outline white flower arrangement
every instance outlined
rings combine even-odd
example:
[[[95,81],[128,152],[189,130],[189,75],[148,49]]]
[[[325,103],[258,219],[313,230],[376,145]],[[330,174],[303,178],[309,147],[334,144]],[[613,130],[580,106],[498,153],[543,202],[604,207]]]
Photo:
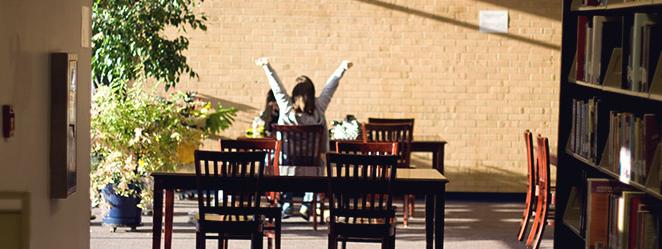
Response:
[[[360,125],[358,121],[353,116],[349,115],[342,121],[334,121],[332,127],[329,132],[331,139],[338,140],[355,140],[359,138],[360,132]]]

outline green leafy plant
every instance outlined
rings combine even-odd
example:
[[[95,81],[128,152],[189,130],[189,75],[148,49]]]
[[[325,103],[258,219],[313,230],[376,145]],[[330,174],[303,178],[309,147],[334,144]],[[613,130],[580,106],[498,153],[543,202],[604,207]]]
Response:
[[[150,203],[152,193],[149,189],[149,173],[157,171],[171,171],[181,164],[192,161],[192,152],[205,138],[228,128],[232,122],[237,110],[231,108],[213,107],[210,103],[197,100],[195,94],[178,92],[162,97],[156,94],[146,92],[142,83],[150,81],[165,86],[166,92],[177,84],[182,76],[197,77],[197,73],[189,66],[183,52],[188,49],[189,41],[184,34],[192,30],[206,30],[206,17],[194,8],[204,0],[93,0],[92,73],[94,86],[98,89],[94,97],[92,111],[92,168],[91,172],[93,201],[100,203],[99,190],[110,184],[118,195],[125,196],[142,196],[142,204]]]
[[[148,183],[150,173],[174,171],[177,166],[192,161],[192,151],[206,138],[228,128],[233,121],[237,111],[233,108],[213,107],[211,103],[200,100],[192,93],[177,92],[164,97],[150,94],[144,90],[142,85],[138,84],[127,89],[126,96],[115,95],[110,87],[100,87],[94,97],[92,107],[92,155],[96,159],[92,166],[92,191],[95,203],[101,203],[99,193],[106,185],[111,184],[118,195],[130,197],[141,196],[143,205],[151,202],[152,191],[146,189],[152,185]]]
[[[165,84],[166,90],[178,83],[182,74],[192,77],[198,76],[187,63],[187,59],[182,53],[189,47],[189,40],[183,35],[189,30],[206,30],[204,14],[195,13],[195,6],[203,0],[149,0],[145,1],[127,0],[93,0],[93,35],[92,39],[93,45],[92,72],[95,86],[111,86],[115,93],[125,94],[129,84],[137,79],[146,78],[152,78]],[[171,35],[175,30],[178,35],[166,36],[166,29]]]

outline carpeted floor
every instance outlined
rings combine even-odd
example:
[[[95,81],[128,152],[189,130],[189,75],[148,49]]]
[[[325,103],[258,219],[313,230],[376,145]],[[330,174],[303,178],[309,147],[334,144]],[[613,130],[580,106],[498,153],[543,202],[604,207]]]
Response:
[[[449,200],[446,204],[446,220],[444,244],[444,248],[451,249],[506,249],[525,248],[524,244],[515,239],[521,215],[522,204],[511,200],[468,200],[464,198],[460,200]],[[115,233],[110,232],[110,228],[101,224],[100,210],[93,210],[98,218],[92,221],[90,229],[92,249],[126,249],[151,248],[152,222],[151,217],[145,215],[142,221],[145,225],[132,232],[120,227]],[[305,222],[300,216],[284,220],[282,248],[296,248],[317,249],[327,248],[326,230],[323,225],[319,231],[312,231],[312,224]],[[196,203],[192,201],[176,201],[175,208],[173,248],[178,249],[194,248],[195,226],[188,222],[189,217],[188,213],[196,210]],[[398,226],[396,248],[425,248],[424,221],[424,202],[418,201],[416,217],[411,220],[408,228]],[[541,248],[552,248],[553,228],[547,227]],[[347,248],[380,248],[378,244],[350,243]],[[249,248],[249,243],[245,241],[230,241],[230,248]],[[208,241],[208,248],[216,248],[216,241]]]

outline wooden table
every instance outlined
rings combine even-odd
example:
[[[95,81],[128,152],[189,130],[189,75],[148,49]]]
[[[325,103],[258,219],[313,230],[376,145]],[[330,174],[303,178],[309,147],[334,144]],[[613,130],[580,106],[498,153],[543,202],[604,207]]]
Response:
[[[411,142],[411,152],[428,152],[432,154],[432,167],[436,169],[444,175],[444,153],[446,141],[440,140],[416,140]]]
[[[425,220],[426,240],[426,249],[434,248],[443,249],[445,200],[445,186],[449,180],[436,169],[398,169],[393,189],[395,194],[417,194],[426,196],[426,216]],[[189,190],[196,190],[196,183],[195,174],[189,173],[152,173],[154,179],[153,228],[153,249],[160,249],[164,210],[164,193],[166,198],[165,213],[165,224],[164,245],[166,249],[171,249],[174,193],[174,189]],[[260,183],[265,192],[315,192],[322,193],[327,191],[328,181],[325,176],[264,176]]]
[[[418,152],[427,152],[432,154],[432,168],[436,169],[443,174],[444,172],[444,160],[445,146],[447,142],[443,140],[436,140],[432,139],[430,140],[425,139],[421,140],[416,140],[412,141],[411,146],[411,152],[415,153]],[[330,140],[330,150],[335,150],[337,140]]]

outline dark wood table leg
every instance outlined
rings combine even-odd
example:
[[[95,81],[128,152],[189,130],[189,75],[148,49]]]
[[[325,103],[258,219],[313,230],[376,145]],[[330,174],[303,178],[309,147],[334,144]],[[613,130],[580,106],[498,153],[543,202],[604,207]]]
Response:
[[[153,207],[153,224],[152,249],[160,249],[161,235],[162,224],[163,208],[163,190],[158,182],[155,182],[154,186]]]
[[[425,217],[425,221],[426,243],[426,249],[432,249],[433,247],[434,229],[433,223],[434,225],[434,213],[435,211],[434,206],[435,204],[434,199],[434,195],[426,195],[425,198],[426,199],[425,212],[426,216]]]
[[[443,174],[444,172],[443,166],[441,165],[439,165],[439,150],[434,151],[436,152],[432,152],[432,167],[438,170]]]
[[[165,220],[164,225],[165,225],[164,232],[164,249],[172,249],[172,236],[174,208],[174,190],[165,190],[165,207],[164,216]]]
[[[445,184],[437,194],[435,198],[435,226],[434,230],[435,234],[435,249],[443,249],[444,232],[445,206]]]

